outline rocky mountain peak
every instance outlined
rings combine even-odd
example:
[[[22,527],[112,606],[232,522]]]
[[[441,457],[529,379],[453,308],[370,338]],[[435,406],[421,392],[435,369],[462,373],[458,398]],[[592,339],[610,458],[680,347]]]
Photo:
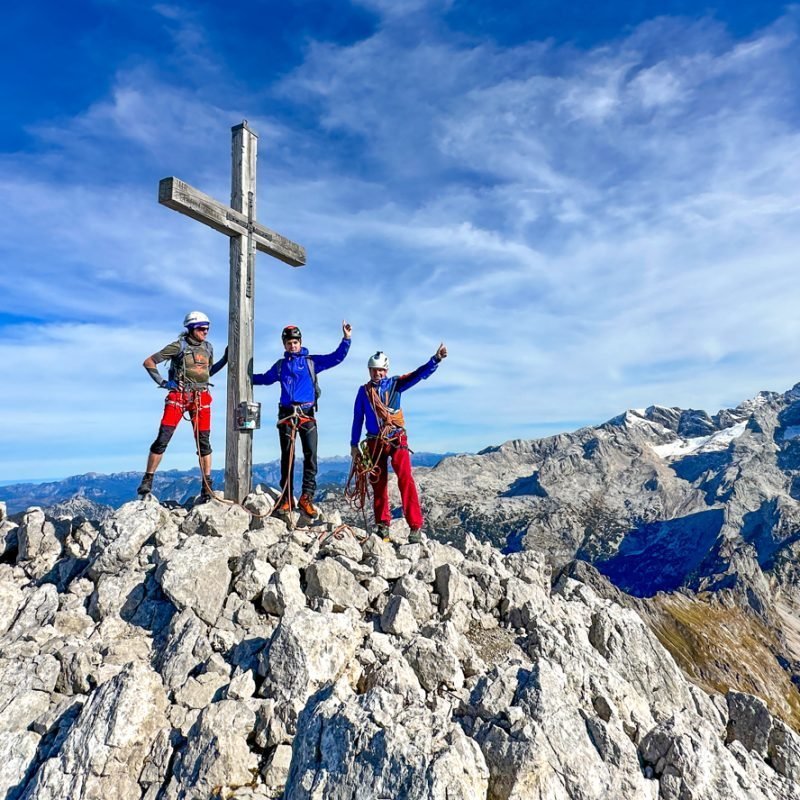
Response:
[[[127,503],[101,524],[52,518],[32,507],[17,524],[0,515],[0,787],[8,799],[116,797],[120,800],[198,798],[430,798],[441,800],[512,800],[525,797],[626,798],[734,797],[800,799],[800,738],[764,701],[748,691],[707,692],[688,679],[659,640],[676,634],[667,628],[658,637],[626,598],[597,573],[553,573],[544,556],[531,550],[505,554],[465,532],[460,550],[434,540],[408,545],[405,523],[395,522],[387,542],[335,519],[280,521],[267,515],[273,498],[258,491],[241,506],[214,502],[188,510],[161,506],[154,498]]]

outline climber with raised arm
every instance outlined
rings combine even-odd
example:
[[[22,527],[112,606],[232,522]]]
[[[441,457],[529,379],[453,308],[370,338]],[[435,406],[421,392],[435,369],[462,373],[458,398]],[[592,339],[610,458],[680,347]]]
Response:
[[[310,355],[308,349],[302,345],[302,332],[296,325],[287,325],[280,334],[285,352],[266,372],[252,375],[253,385],[267,385],[280,382],[280,392],[277,423],[281,453],[281,496],[277,510],[278,514],[286,514],[292,511],[294,503],[292,477],[296,438],[299,434],[303,452],[302,490],[297,503],[302,512],[312,518],[319,514],[313,502],[316,489],[318,433],[315,414],[320,393],[317,374],[340,364],[346,357],[350,349],[352,329],[348,321],[342,321],[343,338],[334,352],[321,355]]]
[[[385,352],[377,351],[368,361],[370,380],[360,387],[356,395],[350,445],[355,464],[362,456],[359,446],[362,428],[366,425],[366,451],[372,470],[373,501],[377,535],[384,537],[388,534],[391,517],[388,493],[388,463],[390,459],[398,481],[404,515],[410,529],[409,542],[422,542],[423,517],[413,476],[404,416],[400,406],[402,393],[431,376],[448,353],[443,342],[430,359],[412,372],[403,375],[388,377],[389,359]]]

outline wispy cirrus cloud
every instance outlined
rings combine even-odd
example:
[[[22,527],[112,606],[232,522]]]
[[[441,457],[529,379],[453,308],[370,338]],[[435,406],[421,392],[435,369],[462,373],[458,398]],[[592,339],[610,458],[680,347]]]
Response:
[[[224,201],[229,190],[227,128],[245,115],[260,134],[259,218],[308,247],[309,266],[297,271],[259,257],[256,369],[268,368],[280,352],[276,334],[288,320],[302,325],[312,352],[333,350],[343,316],[355,324],[353,355],[324,378],[322,453],[345,452],[354,390],[365,377],[364,361],[377,347],[389,351],[398,372],[415,367],[444,339],[452,353],[435,377],[407,397],[415,449],[466,450],[606,418],[626,408],[657,402],[715,409],[766,388],[784,388],[794,382],[795,258],[800,242],[800,113],[792,78],[798,68],[798,19],[793,11],[744,41],[709,20],[653,18],[612,41],[584,49],[534,39],[511,45],[469,39],[447,29],[444,7],[415,2],[402,8],[369,2],[379,21],[370,34],[348,45],[310,41],[303,62],[275,84],[249,86],[241,74],[233,97],[224,87],[235,67],[218,61],[200,17],[166,5],[160,12],[176,29],[172,63],[202,58],[206,85],[172,81],[153,64],[141,63],[117,74],[110,91],[75,117],[32,129],[38,144],[28,154],[0,157],[0,251],[5,262],[25,268],[0,275],[1,312],[41,321],[6,325],[0,357],[13,358],[20,387],[47,373],[48,359],[92,365],[88,370],[58,370],[50,377],[70,402],[53,409],[12,390],[0,398],[0,418],[26,420],[47,413],[49,435],[68,430],[87,408],[107,433],[108,463],[135,465],[154,434],[159,402],[139,363],[168,340],[188,307],[202,307],[214,317],[213,341],[223,344],[227,286],[227,247],[224,237],[155,205],[156,180],[173,173]],[[50,459],[44,432],[28,437],[28,455],[7,463],[6,472],[31,475],[37,458]],[[266,429],[256,440],[256,459],[276,457],[275,437]],[[109,386],[125,395],[119,416],[105,408]],[[79,435],[61,434],[58,447],[82,454]],[[21,446],[19,432],[5,430],[0,438],[8,453]],[[222,395],[219,390],[215,440],[222,451]],[[189,445],[173,450],[176,465],[193,459]],[[410,19],[429,22],[409,37]],[[270,390],[258,390],[268,418]],[[57,455],[43,474],[57,473]],[[124,414],[125,437],[116,433]]]

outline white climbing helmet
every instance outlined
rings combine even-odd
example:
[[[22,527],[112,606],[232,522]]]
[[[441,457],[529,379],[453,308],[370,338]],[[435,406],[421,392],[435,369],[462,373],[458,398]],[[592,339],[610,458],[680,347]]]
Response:
[[[190,330],[199,326],[206,326],[210,325],[210,321],[207,315],[200,311],[191,311],[185,316],[183,326]]]
[[[377,351],[368,359],[368,368],[371,369],[375,368],[388,370],[389,366],[389,360],[387,355],[381,351]]]

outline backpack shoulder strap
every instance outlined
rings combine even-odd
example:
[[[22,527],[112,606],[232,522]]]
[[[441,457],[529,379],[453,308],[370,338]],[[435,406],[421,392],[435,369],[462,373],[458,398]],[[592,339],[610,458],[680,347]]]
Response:
[[[321,394],[321,390],[319,386],[314,360],[311,356],[307,356],[306,359],[307,368],[313,384],[315,397],[314,410],[318,411],[318,401]]]

